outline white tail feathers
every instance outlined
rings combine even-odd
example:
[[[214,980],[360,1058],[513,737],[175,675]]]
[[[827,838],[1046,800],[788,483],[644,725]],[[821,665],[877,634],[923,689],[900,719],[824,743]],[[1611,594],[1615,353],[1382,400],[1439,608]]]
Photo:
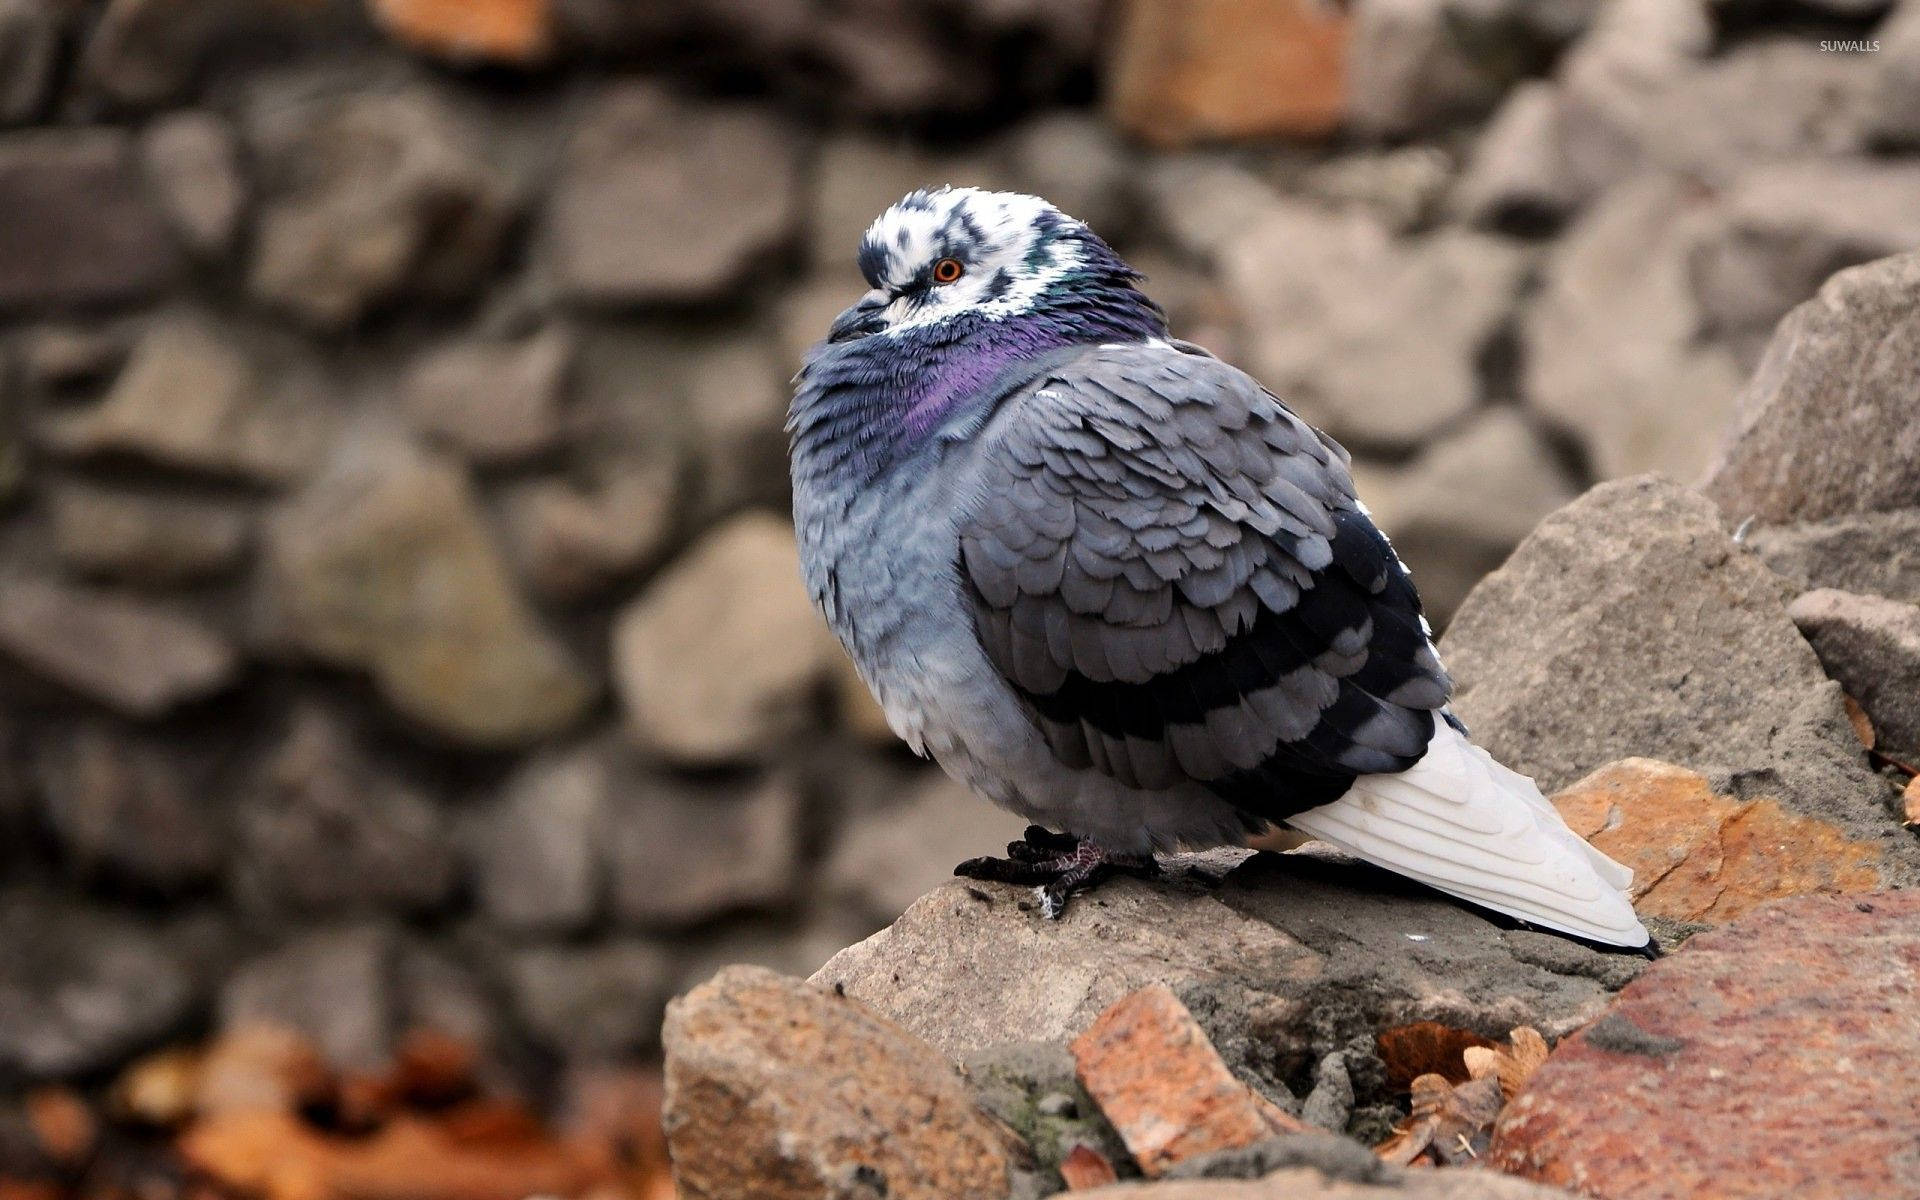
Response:
[[[1450,725],[1441,722],[1423,759],[1404,772],[1360,777],[1339,801],[1291,817],[1289,825],[1358,857],[1484,907],[1550,929],[1613,945],[1638,948],[1650,941],[1626,894],[1633,873],[1598,851],[1569,829],[1531,780],[1499,764]]]

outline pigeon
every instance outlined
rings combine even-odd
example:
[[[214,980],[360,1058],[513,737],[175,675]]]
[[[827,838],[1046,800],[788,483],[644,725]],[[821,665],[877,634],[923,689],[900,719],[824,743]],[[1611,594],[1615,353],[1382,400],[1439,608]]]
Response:
[[[1356,495],[1347,453],[1243,371],[1174,336],[1140,276],[1085,224],[1032,195],[954,187],[911,192],[872,222],[857,251],[868,290],[804,357],[788,416],[794,524],[806,588],[903,741],[977,793],[1033,823],[1005,855],[960,863],[957,875],[1035,886],[1043,916],[1059,917],[1073,895],[1117,874],[1154,874],[1157,853],[1237,844],[1280,825],[1492,912],[1602,945],[1642,948],[1650,941],[1627,896],[1632,873],[1576,836],[1532,782],[1477,748],[1448,706],[1452,689],[1408,571]]]

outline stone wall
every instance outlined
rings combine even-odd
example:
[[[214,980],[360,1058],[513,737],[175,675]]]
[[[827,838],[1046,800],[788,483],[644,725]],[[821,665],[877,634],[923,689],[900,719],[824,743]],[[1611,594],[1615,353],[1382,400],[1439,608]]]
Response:
[[[1759,6],[1679,0],[1360,0],[1347,16],[1311,0],[779,0],[767,3],[540,0],[0,0],[0,820],[0,1081],[105,1072],[144,1047],[261,1017],[296,1024],[342,1065],[380,1061],[403,1029],[437,1025],[526,1068],[651,1051],[665,998],[734,960],[805,973],[1015,826],[905,757],[804,602],[783,513],[785,379],[858,285],[850,255],[866,222],[910,187],[948,182],[1037,190],[1092,223],[1149,274],[1178,331],[1243,364],[1354,449],[1363,492],[1444,617],[1539,519],[1597,479],[1652,469],[1698,477],[1774,322],[1836,268],[1920,244],[1920,7],[1826,0]],[[1822,51],[1851,38],[1877,38],[1877,54]]]

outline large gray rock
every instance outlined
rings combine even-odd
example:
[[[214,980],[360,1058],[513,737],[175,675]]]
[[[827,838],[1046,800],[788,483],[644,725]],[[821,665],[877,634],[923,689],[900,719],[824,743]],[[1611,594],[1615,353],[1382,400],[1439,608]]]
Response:
[[[1857,152],[1864,142],[1866,97],[1873,84],[1873,72],[1847,55],[1823,53],[1811,37],[1756,39],[1709,58],[1715,32],[1699,0],[1633,0],[1606,8],[1592,32],[1571,50],[1561,66],[1563,147],[1577,190],[1589,197],[1645,171],[1675,173],[1719,187],[1758,164],[1802,158],[1835,158]]]
[[[1563,140],[1562,98],[1558,87],[1545,81],[1531,80],[1516,86],[1482,131],[1450,198],[1454,210],[1476,224],[1536,231],[1556,224],[1584,198],[1567,162]]]
[[[456,342],[431,350],[410,366],[401,387],[401,403],[412,423],[425,435],[460,452],[471,461],[482,464],[512,463],[552,447],[560,437],[564,395],[574,351],[572,339],[560,328],[551,328],[515,341],[473,340]]]
[[[345,1070],[376,1071],[387,1067],[399,1038],[415,1030],[435,1030],[485,1047],[499,1022],[479,980],[464,964],[382,922],[327,925],[293,932],[282,944],[242,963],[228,978],[219,996],[217,1020],[224,1031],[262,1023],[287,1028],[306,1036],[334,1066]]]
[[[211,785],[205,757],[172,740],[134,733],[102,722],[85,722],[41,736],[34,748],[34,766],[45,819],[80,878],[107,880],[175,894],[215,879],[224,863],[229,840],[227,804]]]
[[[1883,145],[1906,148],[1920,145],[1920,5],[1909,2],[1900,4],[1873,34],[1881,46],[1870,65],[1876,77],[1867,103],[1867,124],[1870,137]]]
[[[456,883],[456,868],[443,815],[431,799],[370,755],[353,729],[339,715],[316,706],[295,710],[279,743],[252,769],[241,789],[235,816],[236,847],[231,888],[238,904],[267,918],[361,911],[427,912],[445,900]]]
[[[513,1005],[526,1029],[542,1047],[563,1058],[595,1062],[632,1056],[657,1047],[661,1019],[674,982],[671,958],[657,944],[626,938],[582,946],[564,945],[529,947],[509,952],[504,965],[505,980]]]
[[[1712,333],[1734,340],[1750,360],[1757,359],[1776,323],[1797,305],[1813,296],[1829,276],[1844,268],[1920,247],[1920,166],[1859,163],[1800,162],[1761,167],[1743,176],[1727,195],[1724,221],[1695,250],[1692,273],[1694,286]]]
[[[0,309],[135,303],[156,296],[178,277],[182,263],[164,219],[148,199],[134,168],[132,141],[123,130],[103,129],[22,132],[0,136],[0,264]]]
[[[209,259],[221,259],[232,245],[246,203],[248,186],[240,167],[236,134],[225,120],[211,112],[188,110],[155,120],[141,135],[140,156],[149,181],[179,236],[194,253]]]
[[[1800,596],[1789,606],[1789,614],[1808,639],[1829,676],[1835,680],[1866,710],[1878,738],[1877,747],[1903,758],[1920,757],[1920,605],[1876,596],[1865,596],[1833,589],[1821,589]]]
[[[792,530],[784,519],[764,512],[746,513],[711,533],[618,616],[612,633],[613,677],[626,711],[628,728],[637,743],[688,764],[717,764],[755,758],[812,723],[815,706],[810,702],[829,677],[838,650],[811,605],[798,575]]]
[[[1525,253],[1515,245],[1481,234],[1451,228],[1415,242],[1395,244],[1379,221],[1356,212],[1337,214],[1295,202],[1275,202],[1237,238],[1222,259],[1223,275],[1248,324],[1250,366],[1263,382],[1312,421],[1349,443],[1409,447],[1465,413],[1479,400],[1479,356],[1509,317],[1526,266]]]
[[[1702,496],[1653,476],[1603,484],[1548,519],[1463,604],[1440,648],[1457,684],[1454,707],[1492,755],[1553,791],[1616,759],[1639,756],[1665,760],[1709,775],[1715,791],[1748,799],[1766,795],[1798,814],[1830,824],[1877,855],[1889,883],[1920,877],[1920,848],[1888,817],[1888,786],[1872,772],[1844,714],[1840,694],[1785,612],[1785,582],[1733,542],[1713,505]]]
[[[612,910],[621,921],[646,928],[684,928],[733,911],[780,908],[795,893],[801,848],[801,797],[795,777],[778,773],[745,784],[708,786],[628,775],[608,801],[605,837],[612,880]]]
[[[512,182],[484,156],[478,124],[432,91],[365,89],[340,95],[269,97],[256,102],[247,131],[260,169],[261,202],[248,285],[255,297],[320,330],[348,327],[371,308],[410,296],[459,297],[473,291],[494,260],[518,205]]]
[[[1601,478],[1654,470],[1691,483],[1705,470],[1713,444],[1731,413],[1742,375],[1731,351],[1699,337],[1704,322],[1689,281],[1690,254],[1712,224],[1712,203],[1677,179],[1649,176],[1616,188],[1584,214],[1548,254],[1544,287],[1523,314],[1523,392],[1530,406],[1579,436]]]
[[[28,889],[14,888],[0,895],[0,940],[9,950],[0,960],[0,1069],[32,1078],[78,1074],[106,1069],[178,1028],[198,998],[189,963],[165,929],[122,913],[77,903]]]
[[[796,224],[797,150],[791,132],[765,110],[742,106],[704,107],[677,101],[651,86],[623,85],[602,91],[571,141],[546,211],[543,238],[556,285],[565,298],[597,305],[713,299],[788,241]]]
[[[72,15],[64,6],[37,0],[0,0],[0,125],[30,122],[41,111],[61,63],[62,47]]]
[[[55,554],[77,573],[162,588],[221,574],[236,565],[245,549],[249,527],[246,512],[232,505],[139,490],[109,488],[77,481],[51,483],[45,493]]]
[[[1397,138],[1485,113],[1498,102],[1509,84],[1539,68],[1558,47],[1585,29],[1601,6],[1588,0],[1529,3],[1506,0],[1361,0],[1356,4],[1348,56],[1349,124],[1362,134]]]
[[[1736,423],[1704,489],[1730,517],[1780,523],[1910,507],[1920,495],[1920,254],[1906,254],[1853,268],[1836,275],[1782,322],[1739,402]]]
[[[378,430],[344,441],[323,475],[269,518],[264,540],[264,632],[270,641],[338,666],[366,668],[383,696],[402,714],[463,743],[492,747],[525,744],[569,727],[590,705],[598,688],[557,639],[547,632],[516,588],[484,522],[470,483],[458,465]]]
[[[1412,572],[1429,619],[1443,625],[1478,581],[1501,563],[1541,518],[1574,498],[1575,490],[1544,439],[1515,408],[1487,409],[1425,450],[1403,468],[1355,467],[1357,491]]]
[[[153,719],[179,706],[224,690],[238,675],[240,663],[233,645],[195,620],[163,608],[150,606],[116,593],[25,577],[0,581],[0,648],[37,674],[135,719]]]
[[[1803,590],[1826,588],[1876,595],[1920,605],[1920,507],[1839,517],[1818,522],[1751,529],[1746,543],[1772,568]]]
[[[472,862],[474,898],[490,923],[506,930],[565,932],[583,927],[599,914],[604,886],[605,807],[610,786],[606,756],[593,746],[539,755],[515,770],[497,799],[475,814],[463,833]]]
[[[270,483],[284,483],[312,469],[334,425],[329,407],[310,368],[297,352],[245,344],[208,313],[184,312],[165,315],[146,329],[105,398],[87,409],[46,413],[37,430],[40,440],[57,454],[86,459],[125,454],[172,468]]]
[[[1058,1042],[1079,1034],[1106,1006],[1149,982],[1166,981],[1194,1013],[1231,1067],[1272,1090],[1309,1079],[1316,1063],[1350,1039],[1414,1020],[1431,1019],[1497,1036],[1522,1023],[1554,1036],[1600,1013],[1609,993],[1634,975],[1638,960],[1603,954],[1545,934],[1502,930],[1460,906],[1358,863],[1300,852],[1282,856],[1231,851],[1170,861],[1161,880],[1118,880],[1072,905],[1058,922],[1041,918],[1025,888],[955,882],[924,896],[892,926],[832,958],[812,979],[868,1003],[955,1058],[1005,1042]]]

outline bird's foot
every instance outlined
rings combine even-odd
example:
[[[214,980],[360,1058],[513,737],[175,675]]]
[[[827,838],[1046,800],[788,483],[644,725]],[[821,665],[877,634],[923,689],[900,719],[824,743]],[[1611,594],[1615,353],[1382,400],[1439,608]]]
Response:
[[[1042,915],[1050,920],[1060,917],[1072,896],[1118,874],[1152,877],[1160,872],[1152,855],[1128,855],[1109,852],[1087,839],[1065,834],[1057,834],[1036,825],[1028,827],[1022,840],[1009,843],[1006,858],[983,857],[967,860],[954,868],[955,876],[987,881],[1035,885]]]

